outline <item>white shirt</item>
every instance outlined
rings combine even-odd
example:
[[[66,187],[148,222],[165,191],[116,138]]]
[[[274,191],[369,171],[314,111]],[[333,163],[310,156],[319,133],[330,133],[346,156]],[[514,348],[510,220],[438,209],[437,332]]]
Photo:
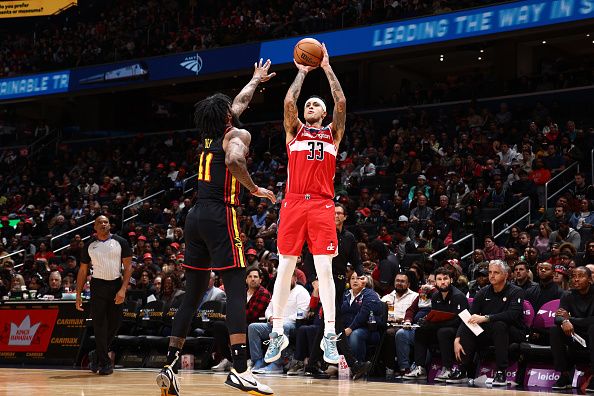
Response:
[[[85,246],[82,253],[81,262],[92,265],[93,277],[94,278],[110,281],[121,277],[122,259],[133,255],[127,241],[118,235],[112,235],[104,241],[93,238],[89,244]]]
[[[381,300],[384,302],[392,302],[394,305],[394,314],[396,318],[404,318],[406,311],[412,304],[414,300],[418,297],[418,293],[408,289],[401,297],[398,297],[395,290],[389,294],[384,296]]]
[[[287,303],[283,312],[284,324],[291,323],[296,324],[297,312],[300,308],[305,314],[309,308],[310,296],[307,290],[303,286],[296,284],[294,288],[290,292]],[[268,319],[273,315],[273,304],[271,299],[264,316]]]

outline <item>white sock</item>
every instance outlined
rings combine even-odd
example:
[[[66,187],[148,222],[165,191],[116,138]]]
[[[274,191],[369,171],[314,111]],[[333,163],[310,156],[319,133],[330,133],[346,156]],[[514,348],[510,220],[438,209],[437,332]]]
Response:
[[[297,262],[297,256],[291,256],[279,255],[279,265],[277,271],[276,279],[272,296],[273,312],[273,325],[272,332],[275,332],[279,335],[284,334],[283,323],[284,320],[283,315],[285,308],[291,289],[291,281]]]
[[[313,255],[314,264],[317,274],[319,285],[319,293],[322,304],[324,314],[325,326],[324,334],[332,333],[336,334],[335,325],[335,286],[332,271],[332,255]]]

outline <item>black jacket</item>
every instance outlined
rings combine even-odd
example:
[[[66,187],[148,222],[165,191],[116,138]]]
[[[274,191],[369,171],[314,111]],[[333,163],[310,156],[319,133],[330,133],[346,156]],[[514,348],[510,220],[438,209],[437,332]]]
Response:
[[[534,287],[526,291],[526,298],[531,304],[535,311],[536,312],[546,303],[550,301],[562,298],[566,293],[566,292],[555,283],[552,281],[547,284],[538,284]]]
[[[444,300],[442,294],[439,290],[433,293],[431,297],[431,310],[455,313],[455,317],[449,320],[438,322],[432,322],[424,321],[423,326],[427,325],[438,328],[447,327],[458,327],[461,321],[458,315],[461,312],[469,308],[469,304],[467,298],[460,290],[453,286],[451,286],[448,294]]]
[[[471,314],[484,315],[489,315],[489,322],[502,321],[509,325],[521,329],[526,329],[522,320],[523,310],[524,291],[520,288],[508,282],[501,292],[497,293],[493,290],[493,286],[489,285],[479,290],[476,294],[469,310]],[[461,332],[461,326],[458,331],[458,336],[460,336]]]
[[[560,299],[560,307],[566,310],[570,315],[569,321],[577,328],[583,328],[587,329],[589,326],[594,325],[594,286],[591,285],[587,294],[582,295],[576,290],[572,290]],[[563,321],[563,317],[557,316],[555,322],[558,326]]]

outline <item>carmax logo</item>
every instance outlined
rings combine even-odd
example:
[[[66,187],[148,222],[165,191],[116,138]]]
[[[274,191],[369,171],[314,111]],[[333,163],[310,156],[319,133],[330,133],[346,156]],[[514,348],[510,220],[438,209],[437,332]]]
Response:
[[[203,64],[203,62],[201,58],[197,53],[196,55],[190,56],[185,58],[183,62],[180,63],[180,67],[181,66],[195,73],[195,74],[199,74]]]

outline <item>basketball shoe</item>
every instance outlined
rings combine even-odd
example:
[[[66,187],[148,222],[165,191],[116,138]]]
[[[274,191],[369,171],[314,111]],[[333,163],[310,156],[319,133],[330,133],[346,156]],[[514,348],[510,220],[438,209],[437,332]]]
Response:
[[[161,390],[161,396],[179,396],[179,386],[176,375],[173,370],[171,366],[168,365],[163,367],[157,376],[156,380],[157,384]]]
[[[241,391],[248,393],[252,395],[261,396],[266,396],[275,395],[271,388],[266,385],[259,382],[249,369],[242,373],[237,373],[235,369],[232,367],[225,382],[225,384]]]

